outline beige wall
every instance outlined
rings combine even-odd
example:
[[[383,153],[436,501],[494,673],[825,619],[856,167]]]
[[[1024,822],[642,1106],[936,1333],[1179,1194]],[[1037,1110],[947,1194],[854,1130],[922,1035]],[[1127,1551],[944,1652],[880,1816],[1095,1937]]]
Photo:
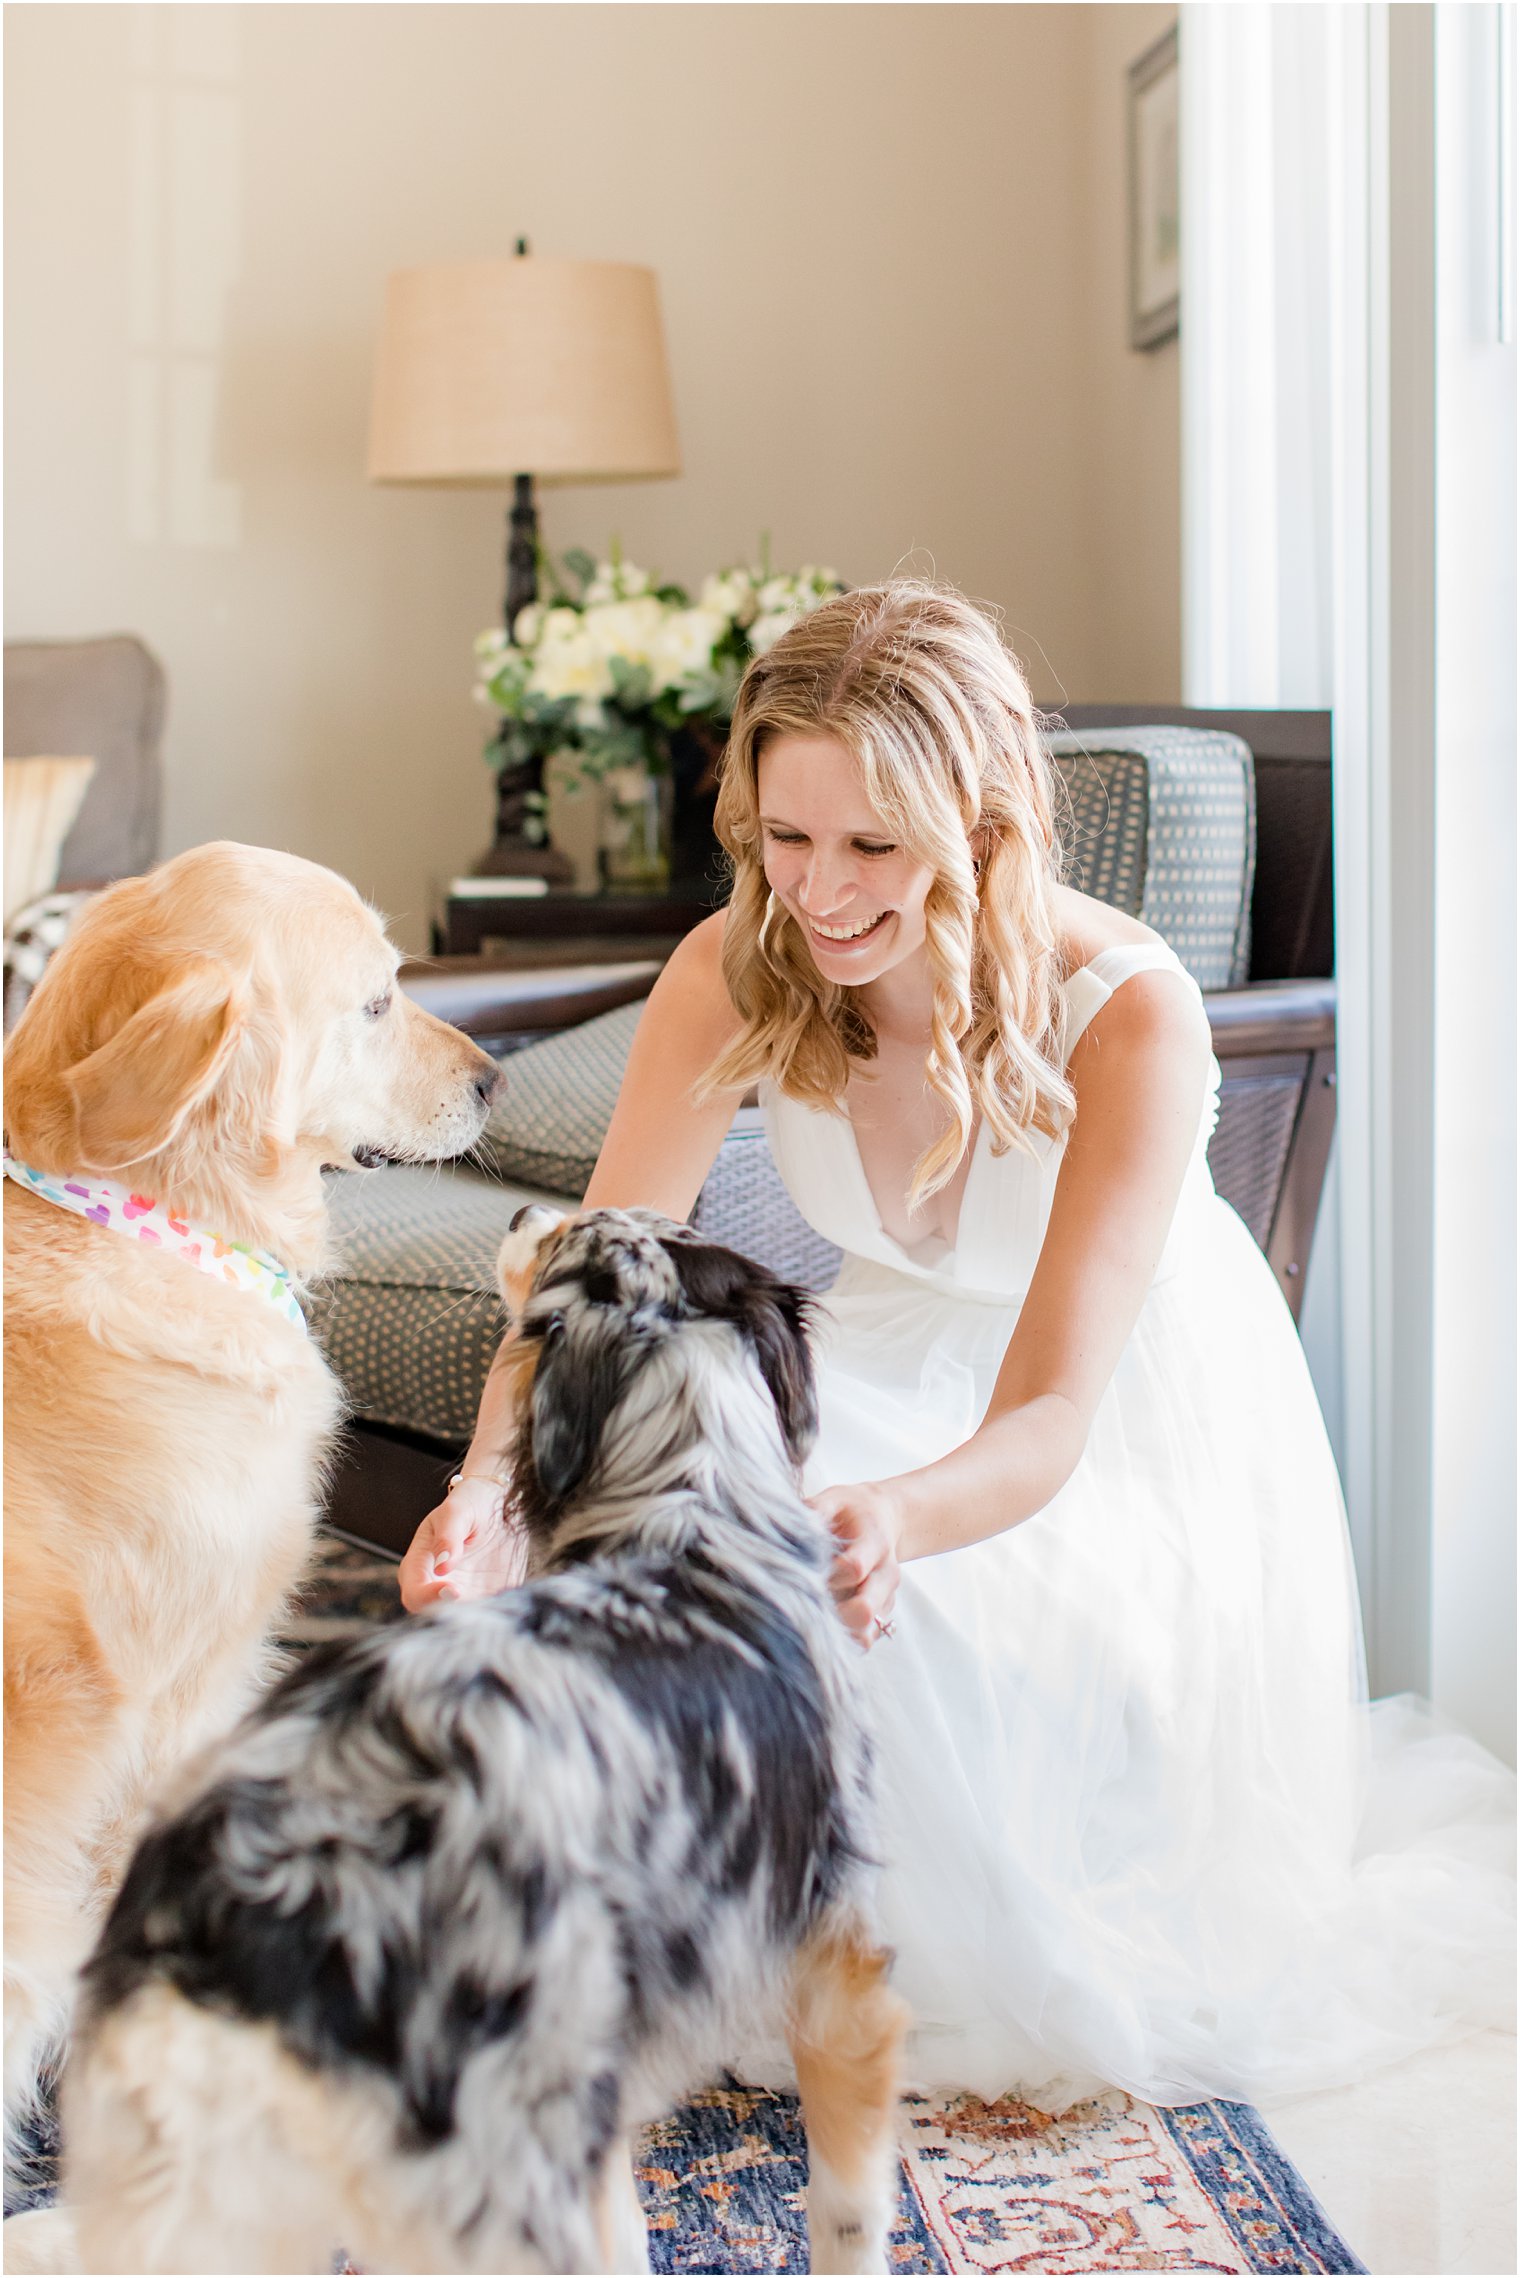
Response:
[[[6,10],[7,632],[18,637],[138,629],[162,654],[171,678],[166,849],[221,833],[285,844],[343,867],[421,943],[431,887],[488,842],[492,798],[470,684],[470,639],[500,608],[501,498],[372,490],[362,480],[372,343],[385,276],[395,265],[504,251],[521,230],[541,253],[647,261],[660,275],[687,471],[668,485],[549,493],[545,534],[555,549],[620,533],[629,554],[685,581],[748,552],[766,528],[778,563],[825,560],[856,582],[911,563],[1002,607],[1042,700],[1175,695],[1178,677],[1177,357],[1127,350],[1124,300],[1123,69],[1171,13],[1144,6],[361,6],[11,6]]]
[[[1087,535],[1090,625],[1097,652],[1086,655],[1084,688],[1102,689],[1102,700],[1181,701],[1181,476],[1178,342],[1141,353],[1128,349],[1127,213],[1125,121],[1126,67],[1177,20],[1176,5],[1137,0],[1135,4],[1073,8],[1082,34],[1080,77],[1086,117],[1077,129],[1083,157],[1076,184],[1085,256],[1084,530]]]

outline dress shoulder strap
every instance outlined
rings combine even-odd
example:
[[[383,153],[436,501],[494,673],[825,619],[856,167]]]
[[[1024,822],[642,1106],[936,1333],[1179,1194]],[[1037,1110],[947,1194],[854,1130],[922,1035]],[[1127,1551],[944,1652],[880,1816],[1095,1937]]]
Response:
[[[1065,1033],[1065,1050],[1068,1058],[1081,1034],[1118,987],[1137,974],[1148,971],[1174,971],[1196,989],[1196,985],[1173,950],[1159,943],[1120,945],[1101,952],[1094,959],[1067,978],[1066,989],[1068,1015]]]

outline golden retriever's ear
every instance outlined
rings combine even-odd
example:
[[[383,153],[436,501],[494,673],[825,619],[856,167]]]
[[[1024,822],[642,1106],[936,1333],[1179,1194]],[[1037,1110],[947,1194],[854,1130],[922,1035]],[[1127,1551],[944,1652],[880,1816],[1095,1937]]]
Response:
[[[61,1075],[59,1106],[73,1125],[67,1142],[56,1148],[80,1170],[108,1173],[146,1159],[170,1143],[189,1113],[215,1085],[237,1045],[246,1016],[244,1002],[228,967],[214,958],[197,958],[184,966],[97,1049]]]

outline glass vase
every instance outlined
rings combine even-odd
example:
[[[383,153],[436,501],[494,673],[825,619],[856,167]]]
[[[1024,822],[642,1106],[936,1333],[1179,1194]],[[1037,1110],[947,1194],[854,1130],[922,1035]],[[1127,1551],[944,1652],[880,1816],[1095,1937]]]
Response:
[[[628,784],[627,770],[619,770],[617,779],[604,782],[601,819],[600,864],[603,886],[608,892],[663,894],[670,881],[670,778],[645,776],[637,787]]]

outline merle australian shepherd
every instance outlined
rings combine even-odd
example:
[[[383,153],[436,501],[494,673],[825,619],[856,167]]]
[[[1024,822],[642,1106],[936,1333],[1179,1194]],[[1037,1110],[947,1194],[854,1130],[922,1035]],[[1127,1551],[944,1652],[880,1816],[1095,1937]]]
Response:
[[[829,1598],[829,1538],[796,1484],[815,1421],[803,1294],[650,1212],[599,1210],[572,1220],[522,1213],[500,1261],[521,1375],[515,1508],[533,1543],[533,1579],[493,1599],[445,1606],[358,1642],[316,1651],[186,1776],[140,1847],[87,1974],[77,2048],[64,2091],[65,2180],[87,2269],[140,2272],[322,2270],[340,2240],[367,2270],[625,2272],[648,2267],[627,2138],[718,2072],[770,2014],[790,2037],[809,2137],[812,2268],[839,2272],[883,2270],[893,2200],[897,2069],[904,2019],[869,1927],[869,1760],[853,1645]]]

